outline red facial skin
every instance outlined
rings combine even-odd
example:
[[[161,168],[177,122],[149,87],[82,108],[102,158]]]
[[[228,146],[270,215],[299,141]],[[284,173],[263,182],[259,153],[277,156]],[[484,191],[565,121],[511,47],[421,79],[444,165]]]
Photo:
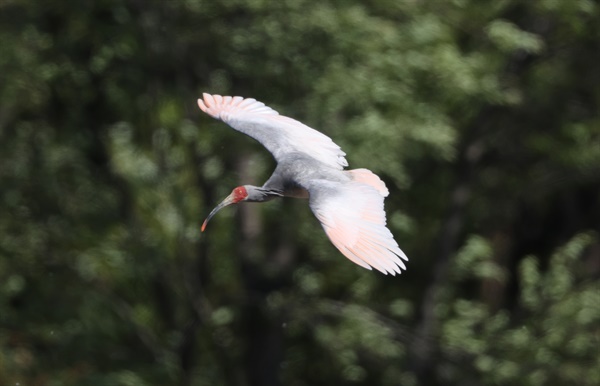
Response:
[[[243,186],[239,186],[234,189],[232,193],[233,197],[233,203],[237,203],[243,200],[247,197],[248,197],[248,194],[246,190]]]

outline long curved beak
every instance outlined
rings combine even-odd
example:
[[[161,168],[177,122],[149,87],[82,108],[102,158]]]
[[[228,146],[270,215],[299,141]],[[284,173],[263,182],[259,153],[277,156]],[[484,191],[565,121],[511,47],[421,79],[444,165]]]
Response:
[[[220,210],[225,207],[234,203],[233,193],[228,196],[218,205],[213,209],[203,223],[201,227],[201,232],[205,232],[204,231],[210,219]]]

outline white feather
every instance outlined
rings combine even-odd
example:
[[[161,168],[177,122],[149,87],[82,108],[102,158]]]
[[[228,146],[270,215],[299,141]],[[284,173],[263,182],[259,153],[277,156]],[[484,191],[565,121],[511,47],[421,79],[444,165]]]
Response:
[[[203,94],[203,99],[199,99],[198,103],[201,110],[215,118],[220,119],[235,129],[248,135],[257,140],[273,154],[274,158],[278,161],[290,152],[300,152],[305,153],[325,164],[341,171],[348,164],[345,158],[345,153],[327,136],[291,118],[279,115],[277,111],[252,98],[245,98]]]

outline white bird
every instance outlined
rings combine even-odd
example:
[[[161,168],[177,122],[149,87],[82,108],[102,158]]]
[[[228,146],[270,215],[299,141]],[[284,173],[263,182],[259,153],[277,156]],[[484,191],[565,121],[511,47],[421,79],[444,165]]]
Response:
[[[213,209],[200,229],[204,231],[209,220],[223,207],[242,202],[263,202],[279,197],[308,198],[310,208],[321,224],[330,240],[341,253],[353,262],[367,269],[375,268],[385,274],[389,273],[393,275],[407,269],[403,260],[408,261],[387,227],[384,209],[384,199],[389,193],[384,183],[377,175],[366,169],[343,170],[348,165],[343,151],[327,136],[291,118],[280,115],[274,110],[251,98],[211,95],[205,93],[198,103],[201,110],[214,118],[221,120],[236,130],[254,138],[270,151],[277,162],[275,171],[262,187],[248,185],[238,186],[218,206]]]

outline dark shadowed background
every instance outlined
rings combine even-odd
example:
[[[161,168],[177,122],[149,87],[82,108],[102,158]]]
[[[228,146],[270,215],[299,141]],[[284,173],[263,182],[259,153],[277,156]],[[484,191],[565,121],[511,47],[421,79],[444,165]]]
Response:
[[[517,0],[439,0],[315,1],[301,0],[69,1],[1,0],[0,5],[0,384],[29,386],[378,385],[600,385],[600,7],[597,1]],[[329,242],[304,200],[289,199],[223,209],[202,235],[198,229],[207,212],[239,184],[262,184],[275,166],[269,154],[255,142],[201,113],[195,102],[202,92],[252,97],[327,134],[347,152],[351,168],[367,167],[381,176],[392,193],[386,201],[389,227],[410,259],[407,272],[396,278],[365,270],[349,262]]]

